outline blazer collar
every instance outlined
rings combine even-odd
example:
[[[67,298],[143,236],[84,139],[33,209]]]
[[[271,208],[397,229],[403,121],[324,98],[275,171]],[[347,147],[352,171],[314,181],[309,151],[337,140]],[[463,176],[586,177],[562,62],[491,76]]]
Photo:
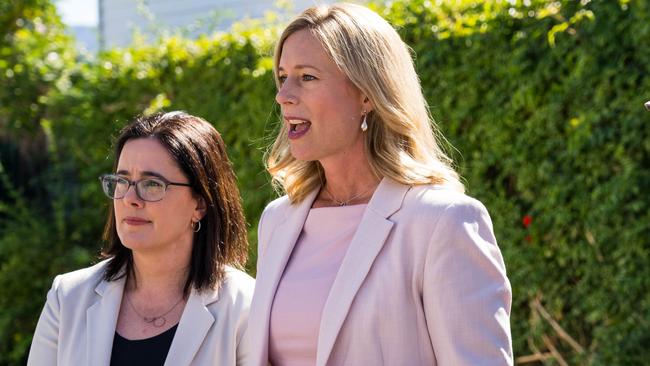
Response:
[[[207,306],[219,300],[219,291],[205,291],[200,293],[192,289],[179,323],[166,360],[164,365],[190,365],[195,355],[201,346],[208,332],[215,321],[215,318]]]
[[[372,210],[378,215],[382,217],[387,218],[400,209],[402,205],[407,192],[411,189],[411,186],[404,185],[396,182],[388,178],[383,178],[368,204],[368,209]]]
[[[369,203],[348,248],[331,288],[322,313],[319,333],[316,365],[325,366],[334,346],[340,330],[357,293],[371,269],[373,262],[383,247],[386,240],[391,231],[393,224],[388,218],[401,207],[406,194],[411,187],[399,184],[385,177],[380,183]]]
[[[124,288],[126,280],[126,275],[121,278],[110,282],[102,279],[95,289],[95,293],[99,295],[99,299],[91,306],[86,310],[86,334],[87,360],[86,364],[90,365],[109,366],[115,330]]]
[[[322,314],[318,345],[317,365],[325,365],[333,348],[336,338],[354,298],[370,269],[375,258],[383,246],[393,224],[387,219],[400,208],[405,196],[410,187],[399,184],[384,177],[370,200],[331,289]],[[271,309],[276,290],[311,207],[319,191],[315,190],[306,197],[303,201],[284,210],[285,216],[281,224],[274,228],[257,272],[263,275],[256,278],[256,291],[250,314],[250,323],[251,344],[255,347],[260,347],[260,351],[254,353],[260,358],[252,360],[254,365],[268,365],[268,341]]]
[[[265,274],[256,278],[256,290],[250,312],[249,323],[253,329],[251,333],[251,344],[255,347],[260,347],[260,351],[255,353],[259,358],[253,360],[253,365],[268,365],[268,341],[271,309],[276,290],[290,256],[301,231],[310,209],[319,191],[314,189],[302,202],[290,206],[285,212],[285,217],[281,224],[274,228],[259,267],[257,272]]]
[[[126,280],[126,275],[118,280],[109,282],[102,280],[94,290],[101,298],[87,310],[87,365],[109,366],[116,325]],[[166,360],[164,365],[189,365],[203,342],[205,337],[215,320],[214,316],[210,312],[207,306],[219,300],[219,291],[208,291],[198,292],[192,289],[179,323]]]

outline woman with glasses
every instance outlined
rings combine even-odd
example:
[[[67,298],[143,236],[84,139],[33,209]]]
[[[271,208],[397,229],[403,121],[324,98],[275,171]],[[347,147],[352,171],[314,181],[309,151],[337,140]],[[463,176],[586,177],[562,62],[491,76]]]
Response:
[[[248,312],[254,285],[254,280],[240,270],[247,258],[247,233],[236,180],[219,133],[205,120],[179,111],[137,118],[122,130],[116,142],[114,173],[103,175],[100,179],[104,193],[112,200],[104,235],[107,243],[102,253],[104,260],[94,266],[58,276],[54,280],[36,329],[27,365],[240,365],[246,362],[250,352],[246,336]]]
[[[408,48],[387,21],[365,7],[347,3],[308,8],[286,27],[277,43],[274,62],[277,89],[276,100],[282,111],[282,126],[267,159],[268,169],[276,183],[288,194],[269,204],[260,219],[256,289],[251,308],[250,326],[252,365],[410,365],[511,365],[513,361],[509,321],[511,289],[486,208],[478,201],[465,195],[462,183],[438,143]]]

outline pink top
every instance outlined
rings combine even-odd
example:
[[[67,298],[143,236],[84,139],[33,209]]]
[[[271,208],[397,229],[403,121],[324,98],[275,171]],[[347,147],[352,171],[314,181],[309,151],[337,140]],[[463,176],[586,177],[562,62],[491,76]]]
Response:
[[[273,366],[289,365],[293,366],[308,365],[313,366],[316,361],[318,338],[322,311],[339,268],[368,204],[350,206],[311,208],[276,291],[271,311],[269,337],[269,360]]]

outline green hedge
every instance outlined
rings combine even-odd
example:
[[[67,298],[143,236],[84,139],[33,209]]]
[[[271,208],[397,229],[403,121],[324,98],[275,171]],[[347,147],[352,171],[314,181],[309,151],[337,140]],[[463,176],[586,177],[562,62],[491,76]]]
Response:
[[[644,112],[642,103],[650,98],[650,4],[646,1],[484,1],[440,2],[399,0],[374,7],[392,22],[415,52],[418,71],[434,117],[455,150],[451,150],[467,183],[468,193],[482,200],[490,211],[514,289],[512,325],[515,354],[519,361],[539,360],[532,364],[573,364],[596,365],[639,365],[650,359],[650,200],[643,190],[650,186],[650,113]],[[253,274],[257,219],[265,204],[274,196],[262,164],[263,148],[270,143],[278,118],[271,72],[271,47],[281,21],[243,25],[229,33],[193,41],[176,38],[104,53],[94,60],[76,55],[46,0],[16,4],[0,22],[7,36],[0,42],[0,296],[0,365],[23,364],[35,322],[54,274],[88,265],[97,256],[107,205],[95,177],[111,168],[111,136],[134,115],[143,111],[182,109],[210,120],[223,135],[239,179],[250,229],[251,251],[249,269]]]
[[[569,364],[638,365],[650,361],[650,198],[642,191],[650,186],[650,115],[641,107],[650,95],[650,3],[643,1],[563,2],[534,1],[529,6],[495,3],[492,9],[471,3],[466,9],[432,8],[431,2],[398,2],[383,14],[402,26],[401,33],[415,51],[425,93],[446,136],[461,153],[461,170],[468,183],[469,193],[481,199],[490,210],[514,289],[512,326],[516,356],[524,356],[556,349]],[[576,344],[561,336],[560,327]],[[525,216],[532,220],[528,227],[522,224]]]

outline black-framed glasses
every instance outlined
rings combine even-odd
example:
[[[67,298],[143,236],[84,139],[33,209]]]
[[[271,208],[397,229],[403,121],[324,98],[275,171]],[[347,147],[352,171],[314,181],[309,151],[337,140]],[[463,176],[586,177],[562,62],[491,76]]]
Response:
[[[121,199],[125,196],[132,185],[135,186],[136,195],[143,201],[152,202],[160,201],[164,198],[168,185],[184,186],[191,187],[188,183],[169,182],[163,178],[154,177],[142,179],[137,181],[131,181],[118,175],[112,174],[106,174],[99,177],[104,192],[109,199]]]

